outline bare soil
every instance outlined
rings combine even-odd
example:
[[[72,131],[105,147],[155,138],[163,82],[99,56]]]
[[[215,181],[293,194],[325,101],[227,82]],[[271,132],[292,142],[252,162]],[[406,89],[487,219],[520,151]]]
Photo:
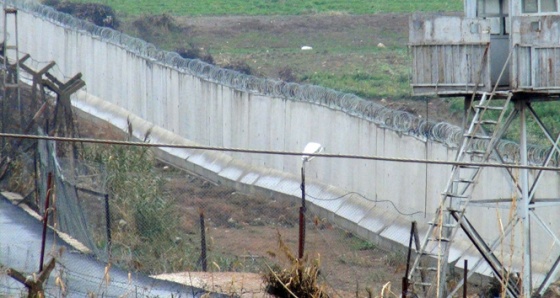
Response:
[[[210,289],[227,293],[236,289],[246,297],[265,297],[264,287],[260,274],[266,271],[268,266],[279,264],[289,265],[278,245],[278,234],[291,249],[292,254],[297,254],[298,240],[298,206],[293,203],[277,201],[271,198],[248,194],[242,194],[230,188],[214,184],[198,176],[171,168],[166,164],[158,163],[156,170],[167,178],[163,191],[175,199],[176,207],[181,215],[178,219],[182,224],[182,231],[178,233],[184,241],[199,243],[199,210],[204,210],[206,221],[206,236],[208,248],[209,270],[217,275],[200,272],[181,272],[157,276],[161,278],[196,285],[205,285]],[[322,273],[319,280],[329,288],[334,297],[357,297],[367,297],[366,287],[378,294],[384,285],[391,283],[394,289],[400,287],[400,281],[404,273],[405,256],[401,253],[389,252],[378,248],[338,228],[308,212],[308,219],[306,238],[306,253],[310,261],[320,261]],[[81,118],[79,125],[81,134],[88,137],[111,139],[122,139],[123,135],[108,125],[89,122]]]
[[[207,237],[210,259],[209,270],[217,273],[208,277],[208,273],[184,272],[160,277],[192,284],[194,279],[213,286],[213,290],[228,292],[233,288],[241,289],[247,295],[263,297],[263,286],[258,274],[267,270],[265,265],[286,262],[278,248],[278,234],[291,247],[294,254],[297,250],[298,229],[297,224],[298,208],[295,204],[247,194],[241,194],[232,189],[213,184],[192,174],[170,169],[166,164],[158,164],[158,171],[166,177],[165,192],[175,199],[177,208],[182,215],[180,219],[185,240],[195,242],[200,241],[197,236],[199,210],[204,210],[207,222]],[[197,43],[201,50],[213,48],[215,63],[223,65],[231,63],[232,56],[219,54],[219,47],[234,41],[237,35],[257,30],[261,35],[277,36],[278,47],[295,47],[299,50],[299,45],[286,41],[285,37],[295,34],[307,36],[312,44],[323,38],[337,38],[344,42],[356,43],[357,48],[366,44],[404,45],[407,41],[408,15],[400,14],[366,16],[338,15],[298,16],[215,17],[175,18],[182,31]],[[310,260],[320,260],[322,269],[321,281],[327,285],[334,297],[367,297],[366,287],[376,296],[389,283],[395,293],[399,293],[401,280],[404,274],[406,257],[403,253],[385,251],[350,234],[313,215],[308,213],[306,252]],[[414,114],[438,120],[453,120],[456,115],[449,115],[449,102],[443,99],[419,100],[372,99],[393,108],[405,110]],[[292,54],[281,53],[276,57],[273,44],[271,49],[249,53],[243,56],[247,64],[258,71],[257,75],[280,78],[279,67],[274,61],[289,61],[301,54],[297,51]],[[331,53],[327,49],[318,51],[322,58],[311,62],[314,67],[339,69],[347,65],[358,63],[371,63],[365,55]],[[80,123],[80,131],[87,136],[112,139],[124,137],[107,125],[89,122],[82,119]],[[223,45],[215,44],[218,39]],[[248,44],[246,48],[257,46]],[[292,68],[297,72],[297,64]]]
[[[288,61],[301,61],[302,55],[298,48],[311,43],[315,48],[316,58],[308,60],[308,67],[338,70],[355,64],[369,65],[374,63],[369,56],[362,53],[362,49],[381,43],[388,47],[405,45],[407,41],[408,22],[409,14],[391,14],[360,16],[339,14],[335,15],[293,16],[181,17],[174,17],[180,32],[187,34],[200,50],[212,49],[215,64],[226,65],[239,62],[232,59],[240,59],[256,71],[255,75],[284,79],[286,75],[281,72]],[[165,192],[175,199],[177,208],[182,215],[178,220],[182,223],[182,241],[198,242],[196,234],[199,209],[205,210],[207,222],[207,240],[209,247],[210,270],[217,273],[213,275],[196,273],[205,283],[211,285],[221,280],[219,289],[228,293],[227,285],[232,280],[243,281],[234,287],[248,288],[253,295],[263,294],[259,274],[265,271],[268,264],[281,263],[284,252],[278,250],[278,234],[296,254],[298,231],[297,223],[298,206],[293,203],[277,201],[271,198],[238,193],[233,189],[213,184],[193,174],[169,169],[169,165],[159,164],[156,169],[166,177]],[[367,288],[376,296],[389,283],[395,293],[399,293],[401,279],[405,273],[405,257],[402,253],[385,251],[350,234],[332,225],[323,219],[308,212],[306,250],[309,260],[321,261],[321,281],[327,285],[334,297],[367,297]],[[436,120],[455,121],[457,115],[449,115],[449,103],[446,99],[416,100],[397,100],[376,98],[382,104]],[[219,52],[230,42],[244,42],[237,37],[250,32],[270,38],[264,41],[270,45],[258,51],[251,50],[262,45],[246,44],[247,54],[233,56]],[[122,139],[123,135],[106,124],[79,119],[79,130],[84,136],[107,139]],[[321,48],[321,40],[335,39],[342,43],[355,45],[357,50],[353,53],[340,53],[332,49]],[[294,72],[301,71],[297,64],[288,65]],[[275,48],[295,48],[292,54]],[[178,273],[173,276],[189,275],[191,280],[195,273]],[[245,273],[223,273],[232,271],[245,271]],[[294,42],[289,37],[298,37]],[[261,288],[259,293],[255,288]]]
[[[278,240],[280,236],[290,249],[289,254],[296,255],[298,247],[298,217],[299,205],[294,202],[286,202],[252,194],[242,194],[233,189],[212,183],[196,175],[175,169],[163,163],[158,163],[155,169],[165,177],[164,193],[173,198],[180,215],[177,220],[181,222],[181,231],[177,231],[182,241],[188,241],[198,245],[200,241],[199,211],[204,210],[206,222],[206,240],[208,248],[208,272],[183,271],[159,275],[156,277],[193,285],[228,294],[242,294],[242,297],[267,297],[261,275],[276,264],[289,267],[285,251],[279,249]],[[310,212],[307,212],[306,237],[305,250],[308,262],[319,262],[321,269],[319,280],[333,297],[368,297],[368,289],[375,295],[379,295],[384,287],[389,287],[395,293],[400,293],[401,280],[405,273],[406,263],[406,256],[403,252],[386,251],[343,230]],[[107,124],[79,119],[80,132],[83,136],[106,139],[123,139],[124,134]],[[472,293],[480,291],[476,286],[470,285]]]

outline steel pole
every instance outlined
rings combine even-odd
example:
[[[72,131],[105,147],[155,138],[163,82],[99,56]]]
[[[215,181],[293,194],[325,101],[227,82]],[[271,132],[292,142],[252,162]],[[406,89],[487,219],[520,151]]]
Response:
[[[528,169],[521,169],[520,172],[521,192],[522,192],[521,204],[518,205],[518,214],[521,218],[523,226],[523,247],[524,251],[523,260],[523,297],[531,297],[532,288],[531,267],[531,247],[530,226],[529,203]],[[526,113],[526,106],[524,102],[519,102],[517,107],[520,111],[520,150],[521,166],[528,166],[527,148]]]
[[[302,161],[301,174],[301,186],[302,194],[301,198],[302,198],[300,210],[299,225],[299,242],[298,259],[302,259],[304,255],[305,237],[305,214],[306,210],[305,193],[305,161],[306,160]]]

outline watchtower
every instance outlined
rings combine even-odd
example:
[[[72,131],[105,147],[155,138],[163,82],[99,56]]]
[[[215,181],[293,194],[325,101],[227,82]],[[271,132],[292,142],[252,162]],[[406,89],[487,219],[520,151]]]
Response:
[[[409,38],[413,64],[411,84],[413,95],[464,98],[464,131],[463,138],[457,149],[456,161],[434,217],[422,242],[409,276],[416,292],[422,292],[428,297],[445,297],[453,295],[463,283],[452,289],[447,289],[449,263],[457,235],[467,237],[510,297],[530,297],[536,292],[541,295],[556,278],[560,267],[560,237],[556,236],[558,221],[544,219],[543,209],[558,208],[560,204],[559,198],[546,197],[540,187],[556,188],[558,185],[540,185],[543,175],[556,175],[560,135],[542,120],[534,106],[540,104],[557,104],[560,92],[560,0],[464,0],[464,15],[415,15],[411,17]],[[513,198],[483,198],[472,194],[475,185],[497,183],[482,179],[480,173],[489,162],[503,165],[504,174],[514,190]],[[501,238],[487,239],[484,229],[477,228],[472,219],[477,214],[472,209],[473,204],[487,208],[509,208],[513,215],[502,225]],[[547,259],[544,269],[540,266],[541,278],[534,277],[533,248],[544,243],[532,243],[532,234],[535,228],[552,239],[551,257]],[[504,240],[504,234],[518,233],[511,245],[518,243],[522,250],[519,255],[520,265],[507,267],[504,259],[495,251]],[[539,130],[542,147],[546,147],[544,157],[539,164],[530,163],[527,122],[532,122]],[[514,156],[504,156],[500,144],[506,136],[515,136],[518,150]]]
[[[473,93],[491,92],[494,88],[520,94],[540,97],[560,94],[560,11],[557,0],[528,0],[514,1],[510,4],[510,0],[465,0],[465,16],[426,16],[414,15],[410,23],[410,42],[413,58],[412,86],[414,95],[435,95],[446,96],[469,95]]]

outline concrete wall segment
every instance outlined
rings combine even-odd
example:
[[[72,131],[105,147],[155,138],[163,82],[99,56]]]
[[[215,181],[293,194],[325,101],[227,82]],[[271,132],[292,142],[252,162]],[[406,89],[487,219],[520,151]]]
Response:
[[[451,148],[456,144],[457,128],[448,124],[418,125],[422,121],[401,111],[393,111],[350,95],[315,86],[298,85],[236,74],[196,61],[179,59],[176,55],[156,50],[153,46],[115,32],[93,27],[55,14],[56,18],[31,15],[42,9],[29,5],[19,14],[23,30],[28,36],[20,41],[20,49],[41,61],[57,61],[63,75],[72,75],[80,71],[87,84],[87,93],[81,91],[74,101],[75,105],[125,130],[127,117],[133,124],[135,137],[142,139],[146,131],[151,127],[153,139],[180,142],[175,139],[189,139],[194,144],[218,146],[227,144],[232,147],[293,151],[301,151],[307,142],[315,141],[324,145],[330,153],[356,154],[410,158],[454,160],[455,151]],[[431,213],[439,204],[439,194],[446,184],[450,166],[442,166],[349,160],[317,159],[308,164],[306,173],[310,183],[314,181],[362,193],[370,199],[391,200],[398,209],[407,209]],[[287,156],[251,155],[235,153],[225,157],[218,153],[193,150],[180,154],[189,158],[165,157],[198,174],[232,185],[265,191],[266,186],[281,185],[283,180],[276,179],[276,184],[265,183],[265,177],[282,177],[287,173],[294,173],[293,180],[298,180],[301,161],[299,157]],[[330,216],[342,226],[354,231],[364,222],[364,229],[371,202],[345,197]],[[407,224],[403,217],[398,217],[392,228],[383,232],[402,244],[402,230]],[[480,190],[480,194],[486,196],[503,195],[509,191],[508,186],[501,182]],[[326,209],[334,208],[338,201],[327,203],[318,200],[313,205]],[[398,213],[390,207],[383,207],[394,218]],[[558,182],[557,176],[550,176],[545,183]],[[426,147],[425,135],[436,141],[429,141]],[[486,217],[493,216],[492,212],[482,213]],[[235,180],[224,179],[231,176],[239,178]],[[226,170],[233,166],[239,168],[232,171]],[[557,195],[560,190],[546,194]],[[167,153],[179,151],[166,149]]]

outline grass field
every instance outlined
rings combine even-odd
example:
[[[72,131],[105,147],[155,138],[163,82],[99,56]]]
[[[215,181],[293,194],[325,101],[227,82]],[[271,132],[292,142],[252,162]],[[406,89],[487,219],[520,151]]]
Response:
[[[394,1],[364,0],[237,0],[210,0],[202,1],[168,0],[155,1],[151,0],[80,0],[72,2],[94,2],[112,6],[118,13],[136,16],[146,14],[155,14],[168,13],[173,15],[188,16],[233,15],[296,15],[339,12],[353,14],[369,14],[393,12],[440,11],[462,11],[462,0],[433,0],[429,1],[419,0]]]
[[[386,18],[384,22],[375,22],[363,18],[371,15],[402,14],[423,11],[462,11],[463,0],[412,0],[398,1],[346,0],[208,0],[200,1],[172,0],[69,0],[73,2],[95,2],[112,7],[121,21],[120,30],[148,41],[163,49],[178,52],[182,49],[200,51],[213,58],[213,62],[223,67],[234,65],[246,66],[252,75],[318,85],[341,91],[355,94],[367,99],[391,98],[400,100],[409,97],[410,59],[407,50],[408,16],[400,17],[404,22]],[[264,18],[283,18],[279,23],[292,22],[281,27]],[[232,17],[259,18],[239,22],[226,19]],[[169,22],[162,23],[150,17],[165,15]],[[300,51],[304,45],[313,47],[313,51]],[[383,43],[386,48],[377,48],[378,43]],[[214,22],[211,26],[199,25]]]
[[[425,116],[426,111],[423,99],[411,98],[410,79],[411,59],[407,49],[408,37],[408,13],[422,11],[462,11],[462,1],[456,0],[427,1],[409,0],[404,1],[356,0],[345,1],[323,0],[304,1],[286,0],[251,0],[247,1],[231,0],[211,0],[197,1],[175,0],[150,1],[146,0],[72,0],[84,2],[95,2],[111,6],[122,21],[120,30],[148,41],[165,50],[176,51],[183,49],[199,50],[212,58],[214,63],[223,67],[242,65],[252,74],[258,76],[318,85],[354,94],[366,99],[384,99],[398,104],[397,108],[405,106],[406,110]],[[433,117],[458,124],[463,104],[461,99],[447,99],[439,102]],[[553,132],[560,130],[556,115],[557,108],[549,104],[539,104],[534,107],[542,116],[545,123],[554,127]],[[537,135],[538,126],[530,123],[531,136]],[[314,47],[312,51],[301,51],[303,45]],[[507,138],[518,139],[518,135],[508,134]],[[541,138],[537,137],[530,140],[538,143]],[[385,46],[378,47],[379,42]]]
[[[253,75],[317,85],[355,94],[366,99],[383,99],[398,104],[397,109],[404,105],[408,111],[425,116],[426,110],[422,98],[412,98],[409,84],[411,59],[407,49],[408,37],[408,13],[420,11],[462,11],[462,1],[456,0],[427,1],[409,0],[404,1],[358,0],[341,1],[327,0],[300,1],[290,0],[262,0],[258,1],[220,0],[189,1],[183,0],[71,0],[75,2],[95,2],[111,6],[122,21],[120,30],[148,41],[165,50],[176,51],[183,49],[199,50],[212,58],[214,63],[223,67],[235,65],[245,66]],[[447,99],[439,102],[432,118],[458,124],[463,99]],[[553,132],[560,130],[556,115],[557,108],[549,104],[534,106],[543,117],[544,122],[554,126]],[[303,45],[314,47],[312,51],[301,51]],[[530,130],[538,131],[538,125],[530,125]],[[514,140],[518,135],[507,135]]]

